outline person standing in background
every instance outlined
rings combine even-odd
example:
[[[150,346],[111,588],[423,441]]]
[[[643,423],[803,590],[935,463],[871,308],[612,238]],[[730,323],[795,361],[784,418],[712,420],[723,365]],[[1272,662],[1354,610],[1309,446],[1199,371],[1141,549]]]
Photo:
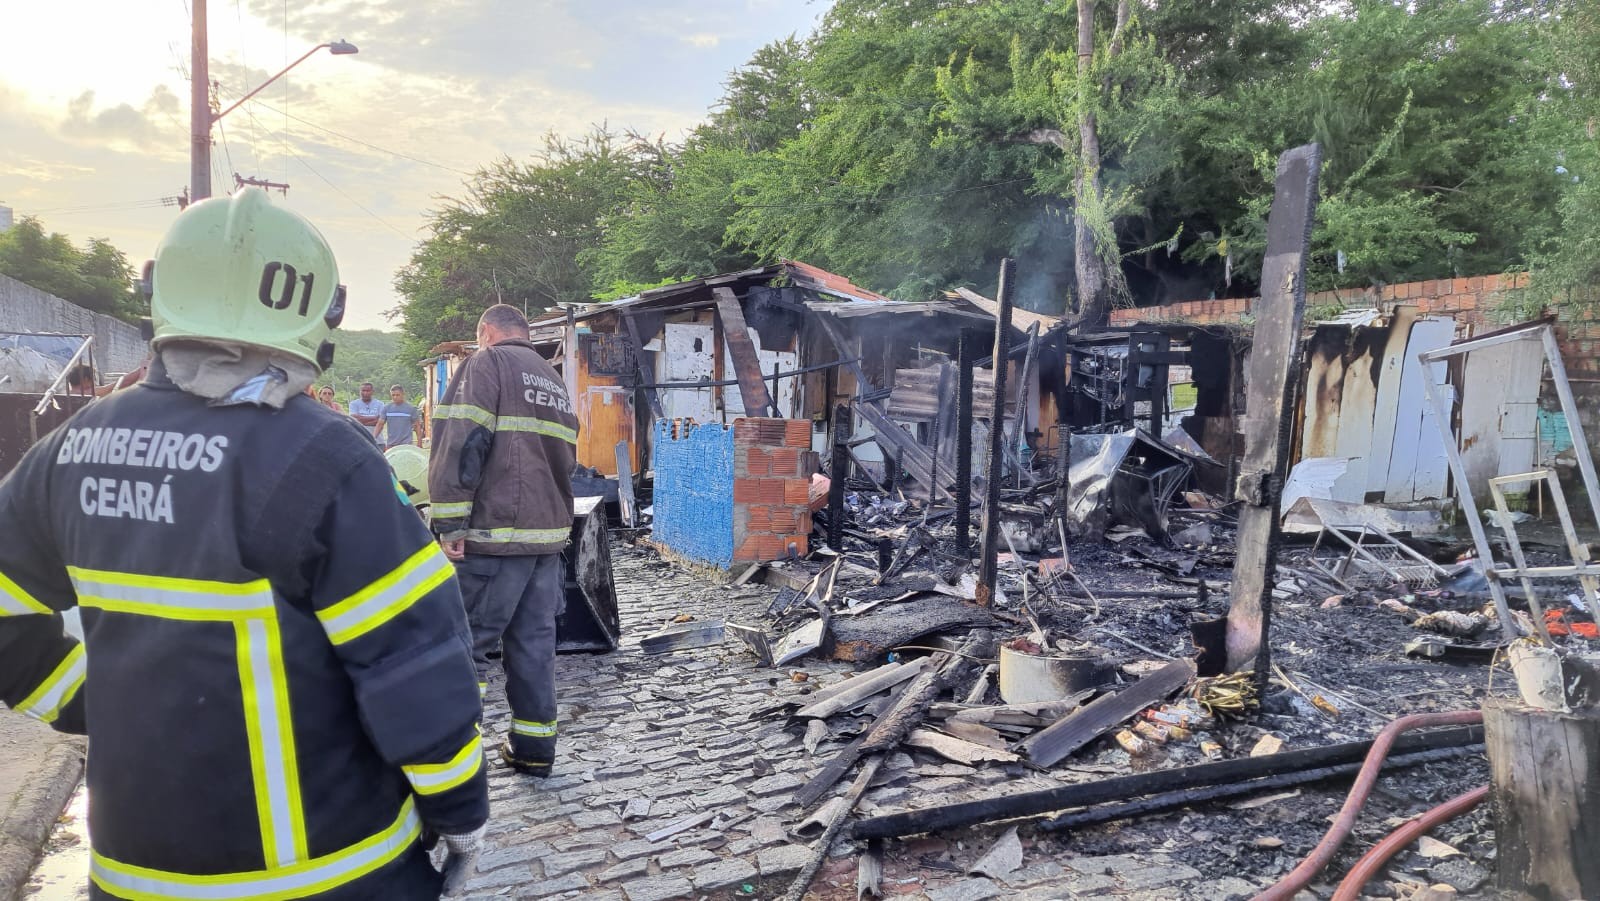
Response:
[[[370,382],[364,382],[360,387],[360,397],[349,402],[349,414],[359,423],[368,429],[369,433],[376,436],[383,412],[383,404],[374,397],[374,385]]]
[[[424,436],[420,414],[415,406],[407,402],[404,390],[401,385],[393,385],[390,390],[390,402],[382,407],[379,423],[375,433],[384,449],[413,443],[413,438],[419,446]]]
[[[341,413],[345,412],[334,399],[334,388],[329,385],[325,385],[317,390],[316,398],[320,404],[330,409]]]

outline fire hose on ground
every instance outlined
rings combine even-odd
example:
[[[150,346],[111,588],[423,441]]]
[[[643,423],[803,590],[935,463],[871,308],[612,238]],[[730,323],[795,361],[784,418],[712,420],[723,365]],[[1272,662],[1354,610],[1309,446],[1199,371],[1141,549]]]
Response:
[[[1340,884],[1331,901],[1358,901],[1365,886],[1394,855],[1433,828],[1475,808],[1488,796],[1490,788],[1486,785],[1448,801],[1399,827],[1368,851],[1351,870]]]
[[[1389,751],[1400,734],[1410,730],[1430,727],[1480,724],[1483,719],[1481,711],[1460,711],[1449,713],[1412,715],[1395,720],[1382,730],[1375,739],[1352,788],[1332,827],[1314,849],[1291,873],[1256,897],[1253,901],[1287,901],[1304,888],[1328,865],[1354,826],[1355,820],[1376,782]],[[1446,805],[1446,808],[1463,800],[1459,798]]]

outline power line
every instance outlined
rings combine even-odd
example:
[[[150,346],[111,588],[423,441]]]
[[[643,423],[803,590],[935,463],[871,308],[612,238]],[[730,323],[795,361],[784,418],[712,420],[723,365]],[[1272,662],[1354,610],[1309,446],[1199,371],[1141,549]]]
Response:
[[[122,201],[103,204],[94,204],[23,211],[24,215],[66,215],[91,212],[103,212],[134,211],[175,205],[173,198],[146,198],[146,199]]]
[[[339,187],[307,162],[304,158],[297,154],[293,154],[294,158],[309,171],[350,202],[378,222],[408,241],[414,239],[413,235],[408,235],[400,229],[393,225]]]
[[[273,112],[279,113],[303,125],[356,144],[409,161],[470,177],[475,173],[452,166],[413,156],[335,131],[313,122],[291,115],[253,97],[247,104],[258,104]]]

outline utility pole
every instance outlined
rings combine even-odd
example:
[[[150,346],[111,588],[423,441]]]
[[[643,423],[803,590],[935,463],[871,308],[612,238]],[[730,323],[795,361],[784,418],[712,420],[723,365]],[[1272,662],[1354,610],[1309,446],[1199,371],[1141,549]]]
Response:
[[[191,0],[192,17],[191,90],[191,164],[189,201],[196,202],[211,197],[211,157],[210,132],[213,119],[210,108],[206,0]]]

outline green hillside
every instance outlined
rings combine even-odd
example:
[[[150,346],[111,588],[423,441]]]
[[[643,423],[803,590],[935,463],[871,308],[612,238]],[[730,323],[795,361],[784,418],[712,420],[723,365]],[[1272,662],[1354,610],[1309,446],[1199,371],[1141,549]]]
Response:
[[[413,400],[421,396],[423,389],[422,373],[415,360],[399,358],[401,337],[398,333],[373,330],[339,330],[334,335],[336,348],[334,365],[318,384],[333,384],[340,402],[357,395],[361,382],[373,381],[379,396],[386,400],[389,385],[401,384]]]

